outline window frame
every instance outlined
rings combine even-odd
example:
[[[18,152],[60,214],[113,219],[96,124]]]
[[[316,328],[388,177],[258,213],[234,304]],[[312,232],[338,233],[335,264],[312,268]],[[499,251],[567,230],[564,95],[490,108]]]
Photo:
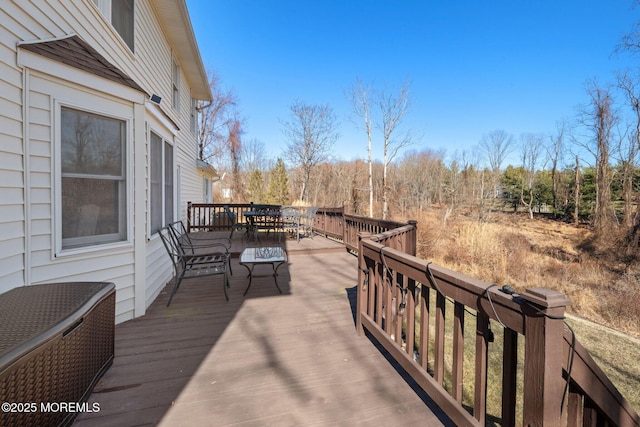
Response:
[[[197,123],[197,105],[198,101],[195,97],[191,97],[190,119],[190,130],[192,134],[197,135],[198,128]]]
[[[147,139],[149,143],[149,157],[148,166],[149,174],[148,178],[149,182],[148,219],[148,237],[156,236],[162,228],[175,220],[176,216],[176,149],[175,144],[165,135],[156,128],[149,127]],[[157,207],[152,188],[154,184],[154,159],[152,135],[154,135],[160,139],[160,153],[161,157],[160,161],[161,169],[159,175],[161,180],[159,184],[160,201]],[[161,209],[162,214],[159,226],[154,223],[154,209]],[[167,159],[167,152],[171,152],[171,159]],[[170,177],[166,174],[171,173]]]
[[[113,0],[93,0],[94,5],[96,6],[114,31],[119,37],[124,44],[133,54],[135,51],[135,38],[136,16],[136,0],[132,0],[133,2],[132,18],[131,39],[131,46],[124,37],[116,28],[113,22],[113,13],[112,15]]]
[[[112,109],[105,108],[104,104],[101,109],[93,108],[86,105],[54,98],[52,112],[54,125],[52,130],[54,134],[52,139],[54,143],[52,161],[53,179],[52,187],[54,204],[53,215],[53,257],[57,257],[101,250],[113,247],[127,246],[131,244],[131,219],[130,211],[133,205],[131,199],[133,174],[131,169],[132,165],[133,117],[133,107],[130,114],[124,114],[123,107],[129,109],[119,104]],[[64,108],[124,122],[125,129],[123,133],[124,137],[122,144],[122,171],[123,177],[118,201],[119,231],[115,233],[89,236],[80,236],[63,239],[62,226],[64,216],[62,202],[63,177],[91,179],[97,175],[78,173],[62,173],[62,112]],[[117,181],[116,177],[107,175],[107,179]]]
[[[181,69],[179,64],[175,57],[172,54],[171,69],[171,84],[172,102],[172,106],[175,111],[179,113],[180,111],[180,98],[181,94],[180,87],[181,73]]]

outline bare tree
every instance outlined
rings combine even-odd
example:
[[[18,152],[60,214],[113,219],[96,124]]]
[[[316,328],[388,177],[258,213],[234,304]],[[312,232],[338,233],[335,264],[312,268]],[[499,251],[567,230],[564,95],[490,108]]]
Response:
[[[551,138],[550,143],[547,148],[547,152],[551,163],[552,193],[553,205],[553,216],[556,217],[557,210],[558,182],[558,171],[559,163],[561,162],[564,148],[564,140],[567,126],[565,121],[563,120],[556,124],[556,133]]]
[[[581,195],[580,176],[580,167],[579,158],[576,154],[575,159],[575,164],[574,195],[575,203],[573,215],[574,224],[577,225],[579,224],[579,215]]]
[[[401,173],[399,177],[404,191],[403,195],[407,202],[407,207],[419,210],[427,209],[431,203],[442,203],[445,177],[444,166],[444,151],[436,151],[426,148],[419,150],[414,149],[406,151],[398,162]]]
[[[212,101],[208,102],[199,101],[196,107],[198,124],[198,136],[199,152],[198,154],[200,159],[212,163],[220,169],[226,157],[227,152],[225,147],[228,135],[229,123],[233,119],[234,109],[236,105],[236,98],[231,90],[224,90],[218,76],[214,72],[208,71],[209,83],[212,94]]]
[[[506,157],[513,149],[514,144],[514,140],[513,136],[503,130],[494,130],[484,135],[480,141],[480,148],[483,152],[491,170],[495,172],[499,172]]]
[[[240,171],[240,161],[242,149],[241,137],[244,132],[242,122],[237,115],[234,118],[226,122],[226,137],[225,146],[229,154],[231,162],[232,186],[232,197],[231,201],[243,201],[244,197],[244,193],[242,177]]]
[[[491,176],[492,194],[489,199],[495,199],[498,194],[498,185],[501,168],[508,154],[513,150],[515,143],[512,135],[503,130],[493,130],[487,134],[483,135],[479,143],[479,147],[488,163],[491,170]]]
[[[269,161],[265,153],[265,146],[263,142],[254,138],[247,141],[243,141],[241,148],[241,169],[250,173],[257,170],[263,172],[267,171],[274,166],[269,164]]]
[[[633,26],[631,31],[621,37],[620,43],[616,46],[615,51],[617,53],[628,52],[634,55],[640,55],[640,22],[636,22]],[[636,6],[640,4],[640,0],[635,0]]]
[[[297,100],[290,107],[290,120],[282,121],[283,132],[289,141],[287,148],[286,155],[293,165],[301,168],[302,176],[302,183],[300,191],[300,199],[308,203],[309,196],[308,189],[310,177],[314,167],[327,159],[339,135],[337,131],[338,123],[332,109],[329,105],[309,105]]]
[[[367,148],[369,197],[369,216],[373,218],[373,202],[374,198],[373,187],[373,174],[372,151],[372,131],[373,121],[370,102],[372,95],[372,90],[371,85],[364,85],[357,77],[354,83],[346,94],[353,107],[355,113],[362,121],[362,126],[367,136]]]
[[[640,95],[637,87],[638,81],[627,73],[618,75],[618,86],[624,93],[629,107],[631,108],[633,116],[630,126],[631,128],[627,138],[620,138],[620,145],[617,150],[620,156],[619,160],[622,165],[622,176],[621,178],[624,202],[625,206],[624,211],[624,221],[625,225],[629,230],[633,226],[634,222],[640,221],[640,217],[636,211],[636,219],[634,220],[633,210],[632,206],[633,202],[633,195],[635,172],[637,168],[638,157],[640,148]]]
[[[522,166],[525,172],[525,181],[521,187],[520,201],[528,210],[530,219],[533,219],[533,213],[534,191],[536,173],[539,159],[544,139],[542,135],[531,133],[526,133],[521,135],[520,139],[521,145],[521,154]]]
[[[629,157],[637,155],[634,151],[639,149],[640,139],[640,120],[638,98],[635,94],[635,86],[634,79],[625,76],[623,83],[619,79],[619,86],[621,86],[636,116],[635,120],[635,130],[632,134],[628,153]],[[640,22],[636,22],[633,26],[631,32],[623,36],[620,43],[617,47],[616,52],[628,52],[637,57],[640,52]],[[640,209],[636,209],[635,220],[630,220],[626,213],[625,222],[633,222],[633,226],[628,230],[627,238],[630,246],[635,253],[640,243]],[[635,0],[636,5],[640,5],[640,0]],[[625,213],[629,212],[625,205]],[[624,186],[628,185],[626,179]],[[632,166],[630,161],[627,166]],[[627,193],[628,188],[623,189]],[[625,194],[625,203],[627,199]]]
[[[445,170],[445,177],[444,188],[445,192],[444,197],[446,208],[443,217],[443,223],[446,228],[448,219],[458,206],[461,195],[461,188],[463,183],[464,171],[460,171],[460,163],[455,153],[454,156],[451,160],[448,167]]]
[[[389,165],[398,153],[400,149],[414,143],[414,136],[412,131],[401,132],[400,128],[403,120],[410,106],[410,87],[409,82],[405,82],[396,95],[386,88],[377,94],[376,99],[376,104],[381,114],[380,121],[377,126],[382,133],[383,143],[383,160],[382,193],[383,204],[382,213],[382,218],[387,219],[389,211],[389,190],[388,173]]]
[[[601,234],[613,225],[616,221],[611,202],[611,187],[612,175],[609,163],[611,152],[612,134],[617,118],[616,114],[613,108],[613,100],[609,89],[600,87],[595,80],[589,80],[586,85],[586,90],[590,100],[589,104],[581,109],[578,121],[587,130],[587,141],[577,143],[590,152],[595,157],[596,181],[596,201],[594,209],[593,222],[595,230]]]

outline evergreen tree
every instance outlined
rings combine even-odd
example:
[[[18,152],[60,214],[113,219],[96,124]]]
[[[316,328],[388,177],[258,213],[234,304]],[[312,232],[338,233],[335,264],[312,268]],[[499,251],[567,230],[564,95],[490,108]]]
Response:
[[[289,203],[289,193],[287,173],[283,160],[278,157],[275,167],[271,170],[269,182],[269,187],[267,197],[269,204],[285,205]]]
[[[503,200],[506,205],[508,205],[516,212],[521,203],[524,192],[524,177],[526,172],[523,167],[514,167],[509,165],[504,171],[501,178]]]
[[[264,203],[265,195],[264,181],[262,175],[261,171],[256,170],[251,173],[248,184],[248,189],[250,196],[250,200],[255,203]]]

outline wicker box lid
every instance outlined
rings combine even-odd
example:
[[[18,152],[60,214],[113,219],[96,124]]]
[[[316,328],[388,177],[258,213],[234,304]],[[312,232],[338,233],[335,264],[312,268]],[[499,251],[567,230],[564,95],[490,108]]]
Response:
[[[107,282],[66,282],[18,287],[0,295],[0,371],[27,350],[35,348],[71,327],[82,320],[82,316],[96,304],[115,290],[115,284]]]

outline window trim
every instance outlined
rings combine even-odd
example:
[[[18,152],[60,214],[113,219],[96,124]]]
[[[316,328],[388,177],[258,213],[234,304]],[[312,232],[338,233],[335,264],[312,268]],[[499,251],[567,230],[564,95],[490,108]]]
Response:
[[[53,116],[52,136],[53,146],[52,159],[53,180],[51,187],[53,194],[52,198],[54,205],[52,212],[53,243],[52,248],[54,258],[105,250],[111,248],[130,246],[132,242],[132,218],[130,212],[133,205],[132,197],[133,173],[132,168],[133,114],[133,106],[130,115],[108,111],[103,105],[103,109],[92,108],[87,105],[52,97],[52,107],[51,111]],[[62,108],[67,108],[101,116],[125,122],[125,138],[123,150],[124,160],[123,168],[124,174],[123,194],[121,202],[125,205],[122,212],[122,220],[126,223],[122,224],[124,238],[120,240],[100,242],[96,243],[93,236],[74,238],[81,243],[83,239],[91,243],[74,245],[70,247],[64,248],[62,234],[62,146]],[[80,177],[85,174],[66,174]]]
[[[177,218],[176,213],[176,207],[178,203],[176,200],[176,176],[177,172],[176,165],[176,144],[169,138],[165,132],[161,132],[157,127],[148,126],[147,135],[148,147],[148,173],[149,191],[147,215],[147,233],[148,239],[158,235],[158,233],[163,227]],[[152,133],[161,139],[161,163],[162,167],[160,188],[162,197],[161,208],[162,206],[162,225],[156,230],[153,229],[152,222],[152,214],[153,204],[151,188],[152,174],[151,170],[153,162],[151,150],[152,148],[151,139]],[[166,172],[167,167],[166,156],[166,146],[171,147],[172,158],[171,161],[171,194],[172,200],[171,213],[172,217],[168,223],[167,219],[167,202],[166,204],[167,188]]]
[[[198,131],[197,114],[197,99],[193,97],[191,97],[190,116],[190,130],[192,134],[197,136]]]
[[[131,53],[135,53],[136,39],[135,35],[136,23],[136,2],[137,1],[133,0],[133,14],[132,43],[132,47],[127,43],[124,38],[117,30],[113,24],[112,9],[112,0],[92,0],[91,2],[96,7],[107,22],[109,26],[118,37],[120,41]]]
[[[173,109],[180,114],[180,102],[181,92],[180,88],[181,76],[181,70],[179,62],[176,59],[174,55],[172,55],[171,68],[171,83],[172,105]]]

